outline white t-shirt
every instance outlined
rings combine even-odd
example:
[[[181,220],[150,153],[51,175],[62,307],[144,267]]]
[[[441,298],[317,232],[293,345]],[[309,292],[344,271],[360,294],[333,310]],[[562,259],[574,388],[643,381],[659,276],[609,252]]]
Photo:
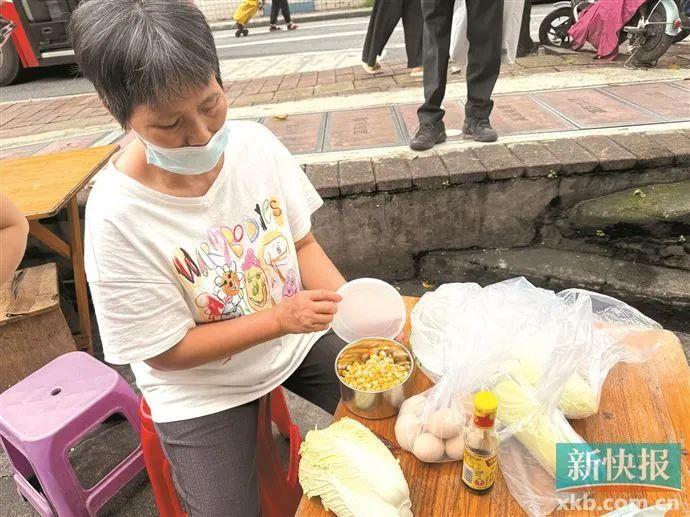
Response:
[[[181,371],[158,371],[143,362],[175,346],[194,325],[236,317],[268,308],[302,289],[294,242],[306,236],[311,227],[310,216],[323,202],[288,150],[262,125],[250,122],[229,122],[229,144],[225,151],[224,166],[208,192],[203,197],[181,198],[154,191],[117,170],[112,163],[103,171],[91,193],[86,210],[85,265],[96,312],[106,361],[116,364],[130,364],[156,422],[169,422],[204,416],[253,401],[277,387],[293,373],[322,333],[285,336],[253,347],[228,359]]]

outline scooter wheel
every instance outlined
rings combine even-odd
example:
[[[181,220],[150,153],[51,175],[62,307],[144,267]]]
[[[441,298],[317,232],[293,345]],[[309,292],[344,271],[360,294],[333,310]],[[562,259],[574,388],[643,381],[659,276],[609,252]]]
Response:
[[[242,35],[246,37],[247,36],[249,35],[249,31],[246,29],[245,29],[242,34]]]

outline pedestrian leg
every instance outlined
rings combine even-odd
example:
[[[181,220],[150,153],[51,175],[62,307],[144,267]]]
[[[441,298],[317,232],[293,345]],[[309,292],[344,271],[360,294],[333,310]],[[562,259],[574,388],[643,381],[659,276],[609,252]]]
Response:
[[[291,15],[290,13],[288,0],[283,0],[282,6],[281,8],[283,17],[286,24],[291,25]]]
[[[468,25],[467,30],[469,44],[467,74],[468,101],[466,107],[466,118],[473,120],[482,119],[488,119],[493,108],[492,93],[500,72],[501,60],[504,0],[466,0]]]
[[[385,46],[390,38],[402,15],[402,0],[375,0],[370,19],[364,45],[362,57],[362,61],[371,67],[375,66],[378,58],[382,53]]]
[[[418,68],[422,66],[423,62],[423,30],[424,24],[421,6],[421,0],[403,0],[402,17],[408,68]]]
[[[436,124],[442,120],[445,112],[441,107],[445,94],[447,79],[448,64],[454,0],[420,0],[424,19],[423,40],[423,64],[424,70],[423,75],[425,103],[418,109],[418,117],[421,124]]]
[[[280,12],[283,0],[272,0],[271,7],[270,16],[269,21],[271,29],[277,27],[277,21],[279,13]]]

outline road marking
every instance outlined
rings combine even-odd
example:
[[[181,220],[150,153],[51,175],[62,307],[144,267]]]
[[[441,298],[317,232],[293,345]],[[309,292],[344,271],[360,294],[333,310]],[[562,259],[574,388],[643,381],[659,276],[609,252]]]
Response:
[[[282,44],[303,41],[310,41],[324,39],[331,39],[343,37],[366,35],[366,31],[348,31],[344,32],[297,37],[293,37],[282,39],[270,39],[244,42],[232,44],[216,45],[216,49],[237,48],[264,45]],[[394,33],[399,32],[403,29],[399,27],[394,30]]]
[[[299,24],[299,31],[313,30],[316,29],[337,27],[368,24],[369,22],[368,18],[363,20],[342,22],[330,24],[321,24],[315,25]],[[213,35],[216,40],[223,38],[231,38],[235,37],[234,30],[233,28],[232,30],[218,31]],[[268,29],[265,27],[255,27],[257,28],[248,27],[249,30],[266,29],[266,34],[268,34]]]

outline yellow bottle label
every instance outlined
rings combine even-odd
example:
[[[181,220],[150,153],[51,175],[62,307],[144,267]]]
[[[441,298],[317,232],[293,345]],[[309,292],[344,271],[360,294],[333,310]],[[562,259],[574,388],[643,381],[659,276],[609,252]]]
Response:
[[[462,480],[471,488],[478,490],[485,490],[492,486],[495,480],[495,474],[497,466],[497,454],[490,456],[480,456],[465,448],[463,462]]]

